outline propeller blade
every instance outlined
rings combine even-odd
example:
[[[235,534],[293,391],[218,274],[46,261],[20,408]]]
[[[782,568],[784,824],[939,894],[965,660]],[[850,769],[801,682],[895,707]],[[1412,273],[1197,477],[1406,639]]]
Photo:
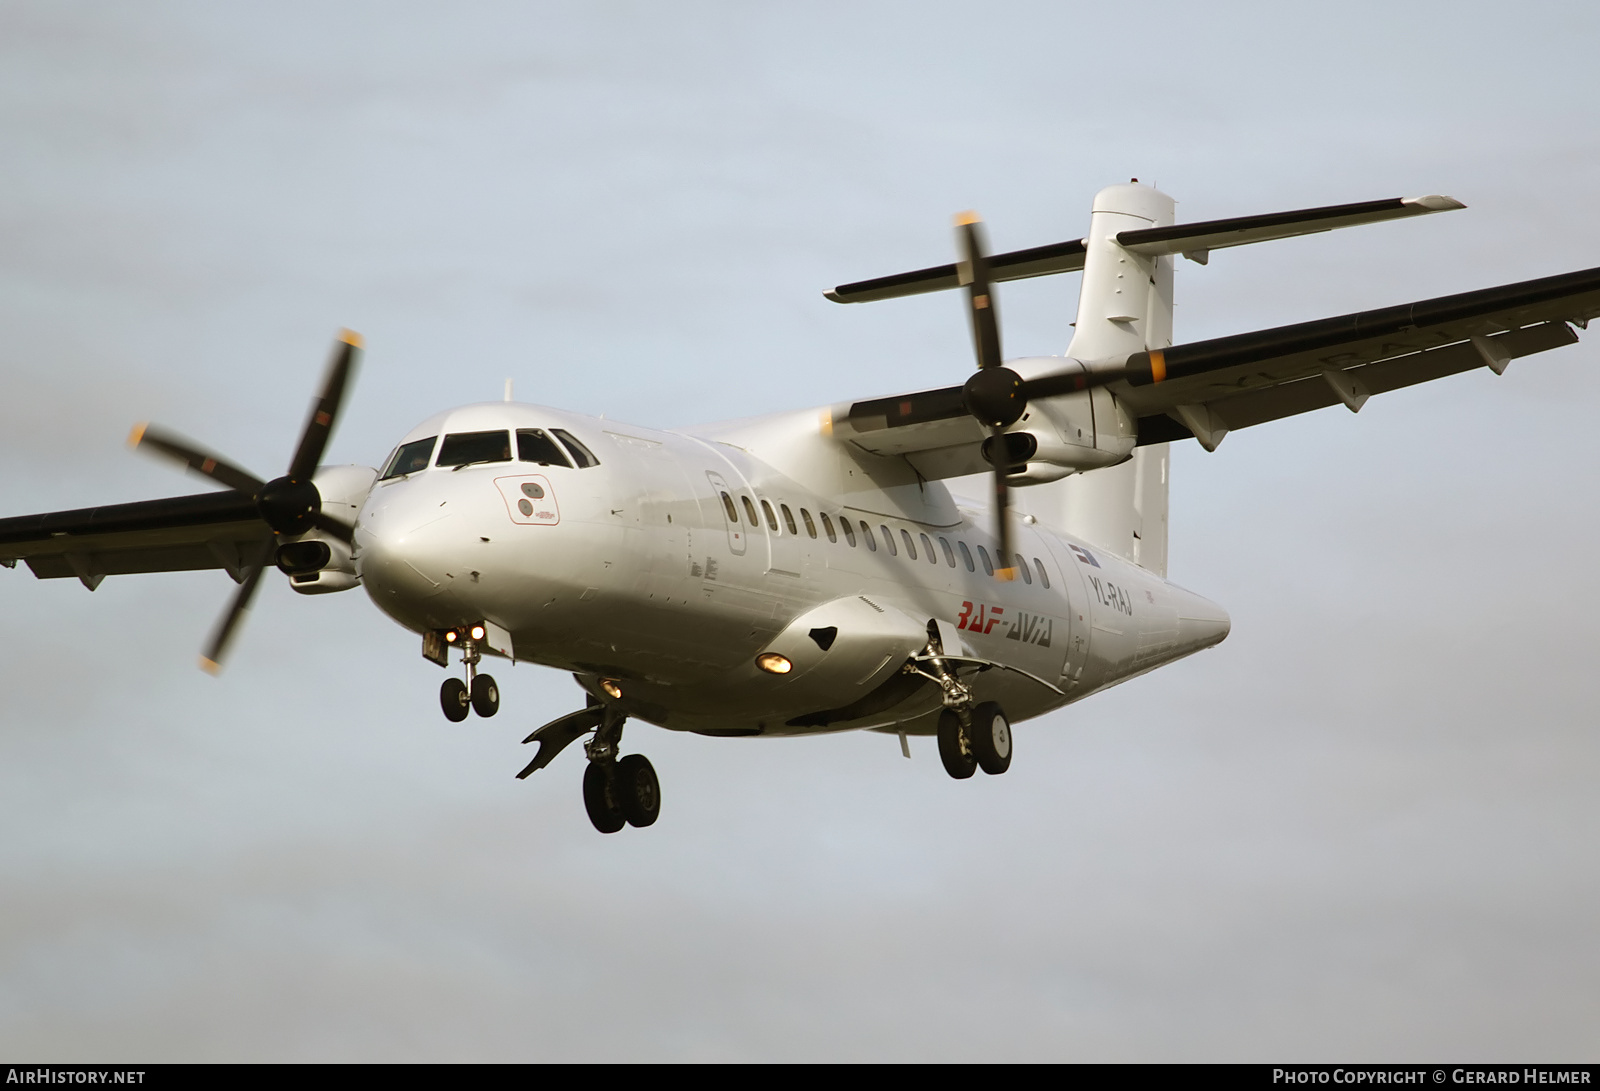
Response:
[[[1009,491],[1007,476],[1012,467],[1007,466],[1002,457],[994,461],[994,496],[993,505],[996,522],[996,536],[998,555],[996,559],[995,577],[1004,581],[1010,581],[1016,578],[1013,555],[1010,548]],[[1003,434],[997,430],[996,435]]]
[[[312,519],[312,525],[330,535],[337,538],[348,545],[353,543],[353,527],[339,520],[319,512]]]
[[[957,215],[958,236],[962,251],[962,258],[958,265],[958,281],[966,287],[977,362],[980,369],[1000,367],[1002,360],[997,311],[990,281],[988,260],[983,242],[979,218],[973,211]]]
[[[297,449],[285,476],[292,481],[308,481],[320,462],[341,406],[350,375],[358,360],[364,340],[352,330],[342,330],[324,379],[322,388],[314,404]]]
[[[1129,357],[1133,362],[1117,368],[1085,372],[1081,370],[1055,373],[1023,381],[1022,390],[1024,397],[1029,400],[1091,390],[1125,381],[1143,385],[1162,382],[1167,376],[1163,352],[1159,349]]]
[[[188,469],[253,498],[264,483],[258,478],[182,437],[149,424],[137,424],[130,434],[128,442],[131,447],[159,454],[183,463]]]
[[[241,620],[248,611],[265,567],[271,562],[276,548],[276,538],[270,536],[263,540],[255,556],[251,561],[227,611],[217,625],[200,659],[201,668],[214,675],[220,672],[222,660],[228,645]]]

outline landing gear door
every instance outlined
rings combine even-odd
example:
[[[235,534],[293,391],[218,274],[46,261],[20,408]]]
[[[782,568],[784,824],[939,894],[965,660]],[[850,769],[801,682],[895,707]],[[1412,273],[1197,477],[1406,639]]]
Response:
[[[746,529],[740,524],[736,504],[731,491],[722,477],[714,471],[707,471],[707,476],[716,495],[715,500],[725,522],[730,552],[736,556],[744,556],[747,546]]]

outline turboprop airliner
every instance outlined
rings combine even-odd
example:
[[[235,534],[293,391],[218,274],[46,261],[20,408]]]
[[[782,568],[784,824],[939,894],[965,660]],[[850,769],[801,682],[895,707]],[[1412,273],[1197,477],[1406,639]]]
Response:
[[[363,589],[380,610],[420,637],[421,658],[446,670],[439,701],[448,720],[495,716],[501,695],[486,663],[527,661],[572,673],[584,704],[526,736],[538,748],[518,777],[538,771],[583,738],[582,798],[593,825],[605,834],[656,822],[662,791],[648,758],[620,749],[628,721],[716,736],[800,735],[859,730],[936,737],[943,766],[954,778],[1004,774],[1013,759],[1012,726],[1219,643],[1230,631],[1225,609],[1166,580],[1169,444],[1193,440],[1212,452],[1230,431],[1321,408],[1359,411],[1371,395],[1481,367],[1502,374],[1510,360],[1572,343],[1600,309],[1600,268],[1187,344],[1172,343],[1173,268],[1179,256],[1205,265],[1216,249],[1463,208],[1448,196],[1403,198],[1177,225],[1172,198],[1136,181],[1097,194],[1084,238],[990,256],[975,215],[957,217],[957,262],[837,286],[826,297],[845,305],[958,289],[970,317],[977,367],[965,383],[675,431],[636,426],[508,400],[449,409],[413,427],[377,467],[319,465],[362,348],[355,333],[342,334],[287,471],[265,480],[185,438],[144,424],[130,441],[221,486],[201,494],[0,519],[0,564],[26,563],[38,578],[75,578],[92,591],[108,574],[222,568],[239,585],[201,657],[215,672],[267,569],[276,568],[301,595]],[[1076,329],[1064,357],[1003,358],[995,287],[1005,281],[1081,270]],[[981,473],[991,482],[987,504],[958,501],[946,482]]]

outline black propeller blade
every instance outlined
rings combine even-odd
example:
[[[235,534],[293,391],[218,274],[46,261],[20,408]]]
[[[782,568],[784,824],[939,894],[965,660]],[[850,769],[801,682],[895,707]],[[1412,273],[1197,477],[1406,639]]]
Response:
[[[354,528],[322,513],[322,498],[312,479],[333,430],[363,344],[359,335],[346,329],[341,334],[286,474],[266,482],[174,433],[146,424],[136,426],[129,438],[130,445],[178,461],[188,469],[253,499],[260,516],[274,534],[265,539],[247,567],[230,607],[219,622],[201,658],[202,668],[217,674],[229,641],[253,599],[262,571],[272,563],[279,537],[295,537],[314,527],[350,544]]]
[[[959,281],[966,289],[978,370],[963,387],[963,403],[969,412],[991,430],[991,438],[983,447],[994,468],[993,508],[996,521],[997,558],[996,577],[1006,581],[1016,578],[1010,549],[1008,473],[1013,469],[1005,456],[1004,430],[1020,418],[1026,404],[1022,381],[1016,373],[1003,366],[997,312],[978,217],[972,211],[957,216],[957,233],[963,254],[957,268]]]

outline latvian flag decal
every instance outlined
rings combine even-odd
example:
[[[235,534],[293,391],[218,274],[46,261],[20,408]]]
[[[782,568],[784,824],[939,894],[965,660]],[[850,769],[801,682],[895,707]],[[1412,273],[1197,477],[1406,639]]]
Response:
[[[1070,547],[1080,560],[1082,562],[1095,567],[1101,567],[1099,563],[1090,551],[1076,544],[1071,544]]]

